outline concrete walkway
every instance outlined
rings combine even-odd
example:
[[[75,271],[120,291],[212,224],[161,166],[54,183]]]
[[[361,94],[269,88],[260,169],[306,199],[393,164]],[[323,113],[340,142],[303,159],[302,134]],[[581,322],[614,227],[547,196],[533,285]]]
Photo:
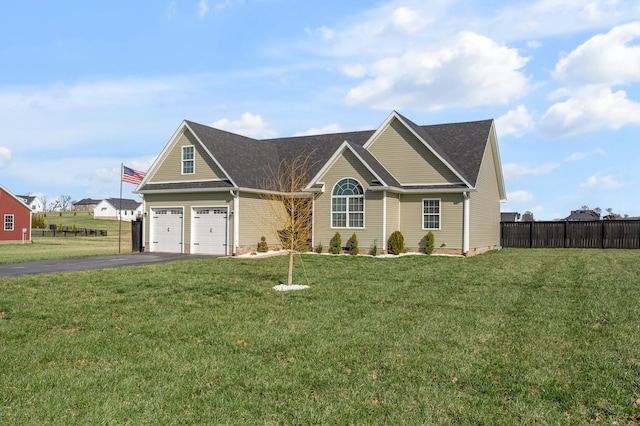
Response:
[[[153,264],[175,261],[199,259],[207,258],[212,259],[221,256],[205,255],[197,255],[166,253],[137,253],[133,254],[67,259],[57,259],[11,264],[0,265],[0,277],[11,277],[23,275],[32,275],[50,273],[114,268],[126,266]]]

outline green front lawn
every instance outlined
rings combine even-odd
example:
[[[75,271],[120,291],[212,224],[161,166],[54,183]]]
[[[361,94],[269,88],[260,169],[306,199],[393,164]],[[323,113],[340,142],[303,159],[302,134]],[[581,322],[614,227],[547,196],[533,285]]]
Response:
[[[46,230],[51,225],[91,229],[107,231],[107,236],[95,235],[86,236],[78,235],[58,233],[56,237],[48,236],[42,237],[37,228],[32,230],[32,242],[24,244],[19,243],[0,244],[0,264],[9,264],[49,259],[86,257],[93,256],[124,254],[132,252],[131,233],[131,223],[127,221],[107,220],[96,219],[87,212],[48,212],[45,218]]]
[[[637,342],[640,331],[640,251],[611,250],[504,250],[470,258],[410,256],[395,259],[362,257],[305,255],[295,268],[295,282],[312,285],[307,291],[275,292],[271,288],[286,279],[286,258],[192,260],[151,266],[0,279],[0,424],[553,424],[631,424],[640,418],[640,353]]]

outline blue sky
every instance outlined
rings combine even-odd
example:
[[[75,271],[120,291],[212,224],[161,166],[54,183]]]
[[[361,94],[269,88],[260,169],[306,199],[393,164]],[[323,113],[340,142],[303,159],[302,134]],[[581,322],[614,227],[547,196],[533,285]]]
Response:
[[[561,218],[584,205],[640,217],[640,24],[640,3],[636,0],[433,0],[376,1],[222,0],[146,0],[105,2],[24,0],[4,3],[0,10],[0,184],[16,194],[45,194],[49,200],[68,194],[74,199],[118,197],[121,163],[145,172],[184,119],[259,138],[377,128],[394,109],[421,125],[495,118],[508,198],[502,211],[532,211],[538,220]],[[133,185],[124,183],[124,197],[135,198]]]

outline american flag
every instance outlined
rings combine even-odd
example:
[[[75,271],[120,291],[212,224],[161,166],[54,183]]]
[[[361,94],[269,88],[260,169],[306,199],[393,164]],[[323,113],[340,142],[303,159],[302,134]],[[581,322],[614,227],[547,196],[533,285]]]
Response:
[[[140,184],[143,178],[145,177],[146,173],[139,171],[123,166],[122,181],[134,184]]]

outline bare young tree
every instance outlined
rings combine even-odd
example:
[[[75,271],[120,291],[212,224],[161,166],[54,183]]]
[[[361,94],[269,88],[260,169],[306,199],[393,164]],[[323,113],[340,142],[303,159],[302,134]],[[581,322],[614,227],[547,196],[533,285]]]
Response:
[[[59,200],[56,198],[50,202],[50,211],[58,211],[58,210],[60,207],[60,200]]]
[[[310,166],[310,156],[300,156],[290,160],[285,160],[280,163],[278,169],[272,172],[266,186],[268,191],[263,198],[269,201],[268,205],[271,214],[267,223],[272,235],[277,235],[280,242],[289,255],[287,285],[291,285],[293,281],[293,262],[295,253],[307,250],[312,233],[312,227],[313,195],[302,191],[308,182],[308,173]]]
[[[70,208],[71,201],[72,197],[69,195],[60,195],[59,198],[59,202],[61,211],[68,211]]]
[[[533,212],[532,212],[528,210],[524,212],[521,217],[521,221],[526,222],[531,222],[535,221]]]
[[[40,199],[43,205],[43,209],[45,213],[48,211],[48,204],[49,206],[48,196],[45,194],[44,194],[40,196]]]

